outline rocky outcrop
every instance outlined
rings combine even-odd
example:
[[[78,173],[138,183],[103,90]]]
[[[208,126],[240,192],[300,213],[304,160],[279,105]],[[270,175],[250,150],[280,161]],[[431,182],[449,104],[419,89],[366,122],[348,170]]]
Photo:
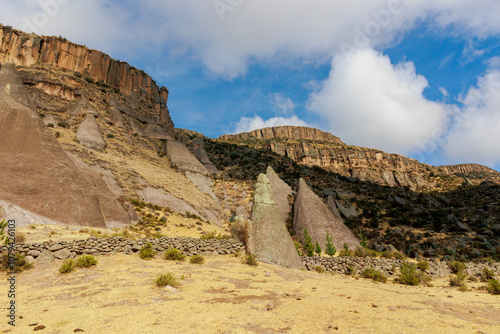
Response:
[[[322,141],[334,144],[346,145],[339,138],[329,133],[318,130],[313,128],[296,126],[281,126],[277,127],[273,127],[265,128],[243,133],[231,135],[223,135],[219,137],[219,139],[226,140],[232,139],[237,140],[241,140],[252,139],[252,138],[265,140],[279,138],[297,139],[317,141]]]
[[[193,148],[195,157],[205,166],[210,173],[218,175],[220,172],[212,162],[210,161],[208,156],[204,148],[204,142],[202,138],[198,137],[196,137],[191,144],[192,148]]]
[[[0,200],[10,203],[35,214],[65,224],[95,226],[101,227],[131,223],[128,215],[96,172],[75,157],[65,152],[53,135],[49,132],[37,113],[32,109],[33,105],[13,64],[5,64],[0,71],[0,162]]]
[[[332,237],[332,240],[337,249],[341,249],[345,242],[351,250],[359,247],[359,242],[353,234],[343,223],[343,222],[334,216],[322,201],[309,187],[302,178],[299,182],[299,187],[294,205],[294,209],[293,224],[296,235],[300,237],[302,242],[304,242],[303,233],[306,227],[314,245],[319,242],[321,248],[325,247],[327,230]]]
[[[289,217],[292,208],[290,202],[289,197],[291,197],[293,193],[292,188],[281,179],[275,172],[272,167],[269,166],[266,171],[266,175],[268,179],[276,205],[279,211],[283,221],[286,225],[286,222]]]
[[[93,114],[89,114],[85,119],[78,127],[76,135],[76,139],[82,144],[91,149],[102,151],[104,147],[104,142],[102,138],[102,134],[98,122]]]
[[[150,111],[139,111],[129,108],[135,118],[146,118],[148,124],[159,125],[169,134],[173,133],[173,125],[167,107],[168,96],[169,92],[165,87],[159,87],[149,75],[142,71],[131,66],[124,62],[115,60],[100,51],[88,49],[87,47],[73,43],[59,37],[38,36],[34,34],[29,34],[13,29],[9,29],[0,24],[0,63],[9,62],[22,66],[30,66],[40,64],[47,64],[59,68],[76,72],[89,77],[93,80],[116,90],[135,101],[144,101],[143,103],[150,106]],[[69,98],[75,98],[74,90],[62,84],[54,82],[46,78],[28,77],[26,81],[40,89],[47,90],[49,94],[56,94]]]
[[[261,261],[287,267],[299,269],[303,268],[302,264],[292,240],[284,225],[279,211],[275,203],[268,179],[265,174],[260,174],[256,186],[250,224],[249,225],[247,248],[249,252],[257,257]]]
[[[203,174],[208,174],[208,170],[189,150],[184,144],[173,140],[167,140],[163,145],[163,150],[170,160],[172,165],[177,167],[180,171],[188,171]]]
[[[467,174],[473,172],[485,172],[490,173],[499,174],[498,172],[486,166],[478,164],[460,164],[456,165],[448,165],[440,166],[447,174],[451,174],[460,173]]]

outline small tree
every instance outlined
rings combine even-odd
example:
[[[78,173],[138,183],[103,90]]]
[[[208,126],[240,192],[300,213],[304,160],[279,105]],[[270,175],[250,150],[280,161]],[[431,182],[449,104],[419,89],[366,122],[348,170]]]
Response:
[[[348,245],[345,243],[344,243],[343,247],[346,253],[346,255],[349,251]]]
[[[359,229],[360,239],[360,244],[363,248],[367,248],[368,244],[368,240],[367,240],[366,236],[363,235],[361,231],[361,229]]]
[[[308,232],[307,229],[308,228],[305,228],[303,234],[305,244],[304,249],[305,247],[305,253],[306,253],[308,257],[312,257],[314,254],[314,248],[311,237]]]
[[[326,249],[325,248],[325,253],[330,256],[334,256],[336,252],[336,248],[332,241],[332,237],[327,230],[326,236],[327,242],[325,245]]]
[[[318,256],[321,254],[322,250],[318,241],[316,243],[315,253],[316,252]]]

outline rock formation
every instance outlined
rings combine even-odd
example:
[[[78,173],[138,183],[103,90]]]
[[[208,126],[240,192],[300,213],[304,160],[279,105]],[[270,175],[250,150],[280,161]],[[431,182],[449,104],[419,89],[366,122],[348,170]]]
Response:
[[[131,219],[96,172],[73,156],[65,152],[54,136],[49,132],[37,113],[33,109],[33,105],[13,64],[5,64],[0,71],[0,162],[0,200],[7,202],[33,213],[61,223],[101,227],[119,224],[129,224]]]
[[[465,174],[473,172],[478,172],[499,173],[494,170],[486,166],[478,164],[460,164],[456,165],[448,165],[440,166],[447,174],[463,173]]]
[[[59,37],[38,36],[34,34],[29,34],[0,25],[0,63],[12,62],[16,65],[29,66],[40,64],[46,64],[62,69],[73,71],[85,76],[92,80],[108,86],[135,101],[144,101],[143,104],[149,105],[149,109],[140,109],[129,107],[125,107],[120,111],[146,123],[161,126],[169,134],[173,133],[173,125],[167,107],[168,96],[169,92],[165,87],[159,87],[150,76],[124,62],[118,61],[99,51],[89,49],[84,46],[75,44]],[[23,76],[23,81],[48,93],[62,96],[69,99],[76,99],[76,91],[70,85],[26,73],[26,77]]]
[[[220,172],[210,160],[203,146],[204,144],[203,139],[199,137],[196,137],[191,144],[193,148],[195,157],[205,166],[210,173],[218,175]]]
[[[268,179],[276,205],[279,211],[283,221],[286,225],[286,222],[292,209],[289,199],[293,192],[291,187],[282,180],[275,172],[272,167],[269,166],[266,171],[266,175]]]
[[[333,215],[322,201],[309,187],[303,179],[300,179],[298,192],[294,204],[294,211],[293,224],[296,235],[300,237],[302,242],[304,242],[303,232],[306,227],[314,244],[318,241],[323,250],[325,247],[327,230],[331,236],[335,245],[338,250],[342,249],[345,242],[351,250],[359,247],[359,242],[352,233],[343,223],[343,222]]]
[[[76,135],[76,139],[82,144],[86,146],[91,149],[102,151],[104,147],[104,142],[102,138],[102,134],[96,119],[93,114],[88,114],[84,121],[79,125],[77,131]]]
[[[272,127],[260,129],[249,132],[232,135],[223,135],[218,138],[220,139],[227,140],[229,139],[242,140],[255,138],[264,140],[271,139],[280,138],[297,139],[317,141],[323,141],[335,144],[345,145],[339,138],[329,133],[318,130],[313,128],[296,126],[280,126],[278,127]]]
[[[247,247],[249,252],[257,257],[261,261],[287,267],[299,269],[303,268],[303,265],[292,240],[284,225],[279,211],[275,203],[268,179],[265,174],[260,174],[258,178],[254,195],[254,200],[248,234],[249,233]]]
[[[189,150],[184,144],[173,140],[167,140],[163,145],[163,149],[166,154],[170,160],[172,165],[176,166],[182,171],[188,171],[203,174],[208,174],[208,170]]]

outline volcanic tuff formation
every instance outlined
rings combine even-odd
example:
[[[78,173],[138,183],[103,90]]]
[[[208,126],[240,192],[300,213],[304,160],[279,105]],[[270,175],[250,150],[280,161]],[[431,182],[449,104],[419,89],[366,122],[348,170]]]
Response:
[[[279,210],[276,206],[267,176],[264,174],[260,174],[255,189],[251,220],[248,229],[248,240],[247,247],[249,252],[257,257],[261,261],[292,268],[301,269],[304,267],[298,255],[294,244],[281,218]]]
[[[344,225],[342,221],[333,215],[322,201],[309,187],[302,178],[299,182],[299,187],[294,205],[293,225],[296,234],[300,237],[302,242],[304,242],[303,232],[306,227],[311,237],[313,244],[319,243],[323,249],[326,242],[326,235],[327,231],[332,235],[332,239],[337,249],[341,249],[345,242],[350,249],[355,249],[360,246],[359,242],[350,230]]]
[[[281,179],[275,172],[272,167],[269,166],[266,171],[266,175],[268,179],[276,205],[279,211],[283,221],[286,225],[286,222],[292,209],[290,204],[289,197],[291,197],[293,193],[292,188]]]
[[[13,64],[9,63],[0,68],[0,162],[0,199],[47,218],[67,224],[85,225],[104,227],[108,224],[130,224],[130,218],[99,176],[93,170],[73,156],[65,152],[61,146],[45,126],[40,117],[33,109],[33,105]]]
[[[318,130],[313,128],[296,126],[280,126],[278,127],[272,127],[254,130],[254,131],[231,135],[223,135],[218,138],[225,140],[231,139],[244,140],[253,138],[265,140],[270,139],[280,138],[299,139],[317,141],[324,141],[335,144],[345,145],[339,138],[329,133]]]
[[[40,64],[45,64],[86,75],[91,79],[108,86],[123,94],[131,99],[130,103],[115,107],[122,112],[149,124],[161,126],[168,134],[173,133],[173,125],[167,108],[168,90],[164,87],[159,87],[149,75],[123,62],[115,60],[102,52],[72,43],[60,37],[38,36],[34,34],[29,34],[0,25],[0,63],[12,62],[16,65],[29,66]],[[78,94],[76,87],[33,75],[23,74],[23,81],[44,91],[59,95],[69,99],[75,99]],[[139,108],[140,101],[151,108]]]

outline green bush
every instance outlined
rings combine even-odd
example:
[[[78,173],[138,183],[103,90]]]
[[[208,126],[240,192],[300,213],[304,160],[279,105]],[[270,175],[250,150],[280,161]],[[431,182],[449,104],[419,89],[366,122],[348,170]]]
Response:
[[[487,288],[488,292],[489,292],[492,294],[500,294],[500,281],[498,280],[493,279],[489,281]]]
[[[481,281],[485,282],[489,282],[490,280],[494,279],[495,275],[493,271],[485,267],[481,275]]]
[[[6,252],[5,251],[0,259],[1,263],[1,269],[7,271],[15,271],[13,272],[19,273],[25,270],[29,269],[33,267],[33,264],[27,262],[24,256],[18,252],[14,254],[15,256],[15,261],[13,270],[10,266],[8,253]]]
[[[82,268],[88,268],[93,266],[97,264],[97,260],[94,256],[90,255],[83,255],[76,259],[76,266]]]
[[[305,252],[308,257],[312,257],[314,254],[314,248],[311,237],[308,232],[306,227],[303,232],[304,242],[305,243],[304,246]]]
[[[63,263],[59,269],[59,271],[61,274],[65,274],[70,272],[74,270],[75,268],[75,262],[71,259],[67,259],[69,260],[64,260]]]
[[[157,277],[157,278],[155,281],[156,285],[159,287],[164,287],[168,285],[174,287],[178,287],[179,285],[178,281],[176,280],[175,276],[170,273],[166,273],[168,274],[163,274]]]
[[[320,256],[322,251],[322,250],[318,241],[316,243],[315,251],[318,256]]]
[[[186,259],[186,255],[182,253],[182,252],[175,248],[170,248],[170,249],[164,252],[164,259],[166,260],[183,261]]]
[[[54,128],[54,124],[53,123],[49,123],[48,122],[47,127],[52,128]]]
[[[245,262],[247,265],[254,266],[258,266],[258,262],[256,258],[251,254],[245,257]]]
[[[336,253],[336,248],[333,242],[332,241],[332,237],[329,233],[328,230],[326,234],[326,239],[327,241],[325,245],[326,249],[325,248],[325,253],[330,256],[334,256]]]
[[[190,257],[190,263],[195,264],[201,264],[205,263],[205,260],[203,256],[201,255],[194,255]]]
[[[429,262],[425,261],[419,261],[417,265],[418,269],[422,270],[420,271],[425,271],[429,269]]]
[[[397,280],[400,284],[411,285],[415,286],[421,283],[427,284],[432,279],[426,275],[420,270],[419,270],[415,264],[408,263],[404,263],[401,267],[401,272]]]
[[[362,272],[361,277],[371,279],[374,281],[386,283],[384,282],[387,282],[387,277],[382,274],[383,273],[379,271],[372,268],[367,268]]]
[[[455,274],[461,273],[461,272],[465,270],[466,266],[465,267],[465,263],[458,261],[451,261],[453,262],[449,262],[448,265],[451,271]]]
[[[461,287],[465,285],[465,280],[467,276],[468,275],[461,273],[459,273],[455,275],[450,275],[449,280],[450,287],[451,286]]]
[[[139,255],[141,259],[146,259],[144,260],[151,259],[156,253],[156,251],[154,251],[151,243],[146,243],[140,250]]]

